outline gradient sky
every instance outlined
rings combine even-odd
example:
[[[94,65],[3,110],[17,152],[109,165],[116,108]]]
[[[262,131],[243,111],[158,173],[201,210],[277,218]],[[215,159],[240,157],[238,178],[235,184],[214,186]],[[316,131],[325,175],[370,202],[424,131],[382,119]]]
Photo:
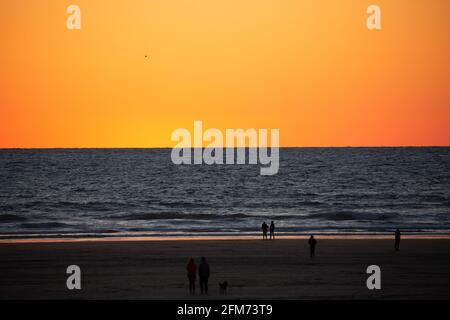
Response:
[[[204,128],[280,128],[281,146],[357,146],[450,145],[450,0],[200,0],[0,0],[0,147],[162,147],[175,145],[169,138],[175,128],[193,128],[193,120],[203,120]],[[382,31],[369,31],[366,27],[366,7],[376,3],[382,8]],[[82,12],[82,30],[72,32],[66,28],[66,7],[71,4],[80,5]]]

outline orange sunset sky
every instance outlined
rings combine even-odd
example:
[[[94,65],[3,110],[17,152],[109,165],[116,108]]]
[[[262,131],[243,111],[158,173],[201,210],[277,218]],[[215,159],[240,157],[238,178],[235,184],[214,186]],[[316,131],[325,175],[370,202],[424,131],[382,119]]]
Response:
[[[193,128],[193,120],[202,120],[205,128],[279,128],[281,146],[359,146],[450,145],[450,0],[115,0],[0,0],[0,147],[171,147],[177,143],[170,141],[171,132],[177,128]],[[371,4],[378,4],[382,11],[382,31],[369,31],[366,26],[366,9]],[[82,30],[66,29],[66,9],[72,3],[81,7]]]

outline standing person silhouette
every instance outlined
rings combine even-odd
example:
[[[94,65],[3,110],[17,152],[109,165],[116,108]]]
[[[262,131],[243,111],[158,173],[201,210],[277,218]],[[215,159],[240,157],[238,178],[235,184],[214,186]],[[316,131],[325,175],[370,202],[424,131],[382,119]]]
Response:
[[[315,249],[317,242],[313,235],[311,235],[308,241],[308,243],[310,247],[310,256],[311,258],[315,257]]]
[[[268,225],[264,222],[263,221],[262,228],[263,236],[263,240],[266,240],[267,238]]]
[[[208,292],[208,281],[210,274],[210,269],[205,257],[201,257],[201,262],[198,268],[198,270],[200,281],[200,286],[201,294],[205,293],[206,295]]]
[[[193,259],[191,258],[188,263],[186,267],[188,280],[189,280],[189,293],[191,294],[195,294],[195,287],[196,277],[197,267]]]
[[[269,227],[270,235],[271,236],[269,236],[271,240],[275,240],[275,234],[274,236],[275,226],[274,221],[271,221],[270,228]]]
[[[399,229],[397,228],[395,232],[395,250],[398,251],[399,251],[400,242],[401,238],[401,233]]]

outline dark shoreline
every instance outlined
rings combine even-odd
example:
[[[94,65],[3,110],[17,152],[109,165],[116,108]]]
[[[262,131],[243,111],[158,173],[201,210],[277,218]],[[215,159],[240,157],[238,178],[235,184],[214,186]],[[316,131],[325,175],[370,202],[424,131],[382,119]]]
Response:
[[[234,241],[256,241],[261,240],[261,236],[253,235],[202,235],[197,235],[191,236],[187,235],[165,236],[152,236],[144,235],[140,236],[118,235],[114,236],[110,235],[85,235],[76,237],[68,235],[58,235],[41,237],[37,236],[24,237],[23,235],[16,237],[4,237],[0,236],[0,245],[4,243],[29,243],[86,242],[109,242],[132,241]],[[389,240],[393,239],[393,235],[389,232],[384,234],[317,234],[314,236],[318,239],[341,240]],[[433,240],[450,239],[450,234],[403,234],[401,239],[420,240]],[[276,240],[300,240],[309,238],[309,234],[297,235],[277,235]]]
[[[208,241],[106,241],[31,243],[5,243],[0,245],[0,255],[2,262],[0,266],[0,299],[160,299],[165,300],[180,299],[184,300],[199,299],[271,299],[275,300],[312,299],[450,299],[450,239],[421,240],[417,239],[402,239],[400,250],[396,253],[392,239],[353,240],[327,239],[318,239],[315,258],[311,260],[306,239],[265,241],[260,240]],[[197,262],[201,256],[206,256],[211,268],[210,291],[208,296],[189,296],[185,269],[188,259],[192,256]],[[82,290],[67,290],[66,285],[67,275],[66,270],[69,265],[78,265],[82,271]],[[368,290],[366,286],[367,275],[366,270],[369,265],[378,265],[381,269],[381,290]],[[220,295],[217,282],[226,280],[229,284],[228,295]]]

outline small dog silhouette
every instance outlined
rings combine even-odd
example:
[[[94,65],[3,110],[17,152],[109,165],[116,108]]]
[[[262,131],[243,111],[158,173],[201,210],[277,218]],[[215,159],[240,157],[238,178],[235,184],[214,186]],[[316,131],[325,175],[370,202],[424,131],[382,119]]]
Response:
[[[226,295],[227,291],[228,283],[229,282],[225,281],[221,283],[219,281],[219,290],[221,295]]]

